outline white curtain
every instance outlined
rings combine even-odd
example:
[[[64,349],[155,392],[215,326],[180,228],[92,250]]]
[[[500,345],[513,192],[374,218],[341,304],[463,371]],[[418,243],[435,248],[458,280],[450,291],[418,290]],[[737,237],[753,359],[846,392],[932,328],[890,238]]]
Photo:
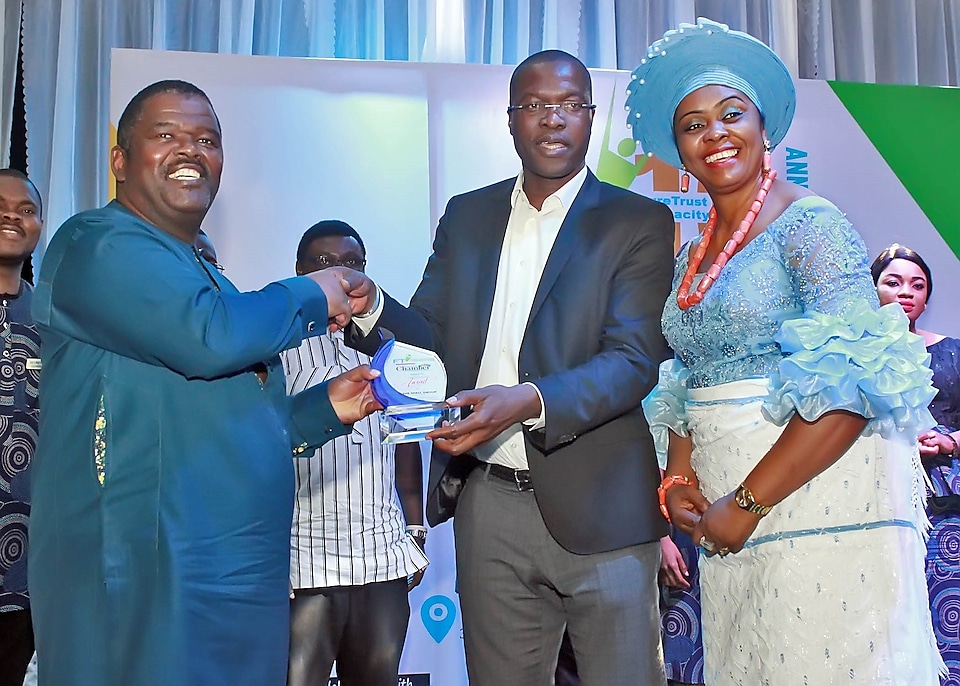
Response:
[[[545,47],[568,50],[592,67],[629,69],[637,64],[647,45],[679,22],[706,16],[755,35],[772,46],[798,77],[902,84],[957,85],[960,62],[960,0],[23,0],[23,59],[29,172],[44,197],[49,232],[75,212],[102,204],[107,196],[108,97],[110,49],[116,47],[209,51],[247,54],[512,64]],[[0,100],[3,134],[0,152],[7,154],[21,0],[5,0],[2,31]]]
[[[6,0],[0,15],[0,131],[0,167],[8,166],[10,158],[11,126],[13,114],[20,37],[21,5],[20,0]]]

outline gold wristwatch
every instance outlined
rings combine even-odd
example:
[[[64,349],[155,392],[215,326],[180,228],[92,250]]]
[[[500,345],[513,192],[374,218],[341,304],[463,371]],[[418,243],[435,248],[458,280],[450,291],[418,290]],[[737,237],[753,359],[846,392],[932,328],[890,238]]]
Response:
[[[737,489],[734,496],[736,504],[741,508],[747,511],[758,515],[762,517],[766,515],[771,511],[773,506],[767,506],[761,505],[756,502],[752,493],[743,483]]]

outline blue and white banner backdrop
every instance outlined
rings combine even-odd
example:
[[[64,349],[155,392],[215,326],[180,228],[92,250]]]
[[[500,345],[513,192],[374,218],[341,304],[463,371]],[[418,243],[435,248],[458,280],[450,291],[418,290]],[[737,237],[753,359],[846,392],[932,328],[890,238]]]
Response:
[[[254,288],[292,273],[296,242],[303,230],[320,218],[339,217],[357,226],[369,247],[369,271],[389,291],[402,299],[413,293],[429,251],[432,233],[449,197],[516,174],[520,167],[507,129],[506,106],[511,67],[244,56],[114,49],[109,113],[114,126],[127,100],[142,86],[165,77],[193,80],[211,96],[223,126],[226,161],[220,194],[204,225],[216,242],[231,276],[241,288]],[[894,240],[912,246],[927,258],[942,293],[960,288],[960,271],[954,254],[826,81],[798,81],[798,107],[793,127],[773,155],[780,177],[795,181],[836,202],[863,235],[872,256]],[[677,246],[695,234],[710,207],[702,188],[679,194],[679,172],[637,149],[630,138],[623,107],[631,75],[623,71],[591,70],[597,107],[588,162],[601,179],[650,195],[671,206],[677,219]],[[951,302],[937,298],[924,316],[924,328],[960,336]]]
[[[245,290],[294,274],[295,248],[304,230],[320,219],[341,218],[359,230],[368,248],[368,273],[401,302],[410,299],[430,251],[432,234],[449,197],[515,175],[520,167],[507,127],[508,82],[513,67],[266,57],[117,49],[112,52],[110,120],[114,128],[125,104],[143,86],[166,77],[190,80],[209,94],[223,127],[225,163],[220,193],[204,224],[232,281]],[[799,81],[796,123],[773,156],[780,177],[795,181],[836,202],[863,235],[872,256],[893,240],[908,244],[926,257],[943,292],[960,292],[960,271],[953,253],[825,81]],[[677,221],[677,245],[693,236],[705,220],[710,200],[700,188],[679,194],[679,172],[637,149],[630,138],[623,107],[629,72],[592,70],[596,111],[588,163],[601,179],[650,195],[671,207]],[[411,594],[411,621],[401,669],[407,685],[461,686],[466,683],[460,614],[456,596],[452,531],[447,523],[431,532],[427,549],[432,563],[421,586]],[[937,299],[925,315],[924,327],[950,335],[960,334],[950,299]]]

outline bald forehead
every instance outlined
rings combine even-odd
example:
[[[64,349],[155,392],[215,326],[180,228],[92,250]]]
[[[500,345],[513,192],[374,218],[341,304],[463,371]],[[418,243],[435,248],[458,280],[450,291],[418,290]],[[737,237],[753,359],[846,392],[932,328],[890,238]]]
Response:
[[[544,78],[558,78],[577,83],[589,98],[592,94],[592,84],[589,72],[581,62],[572,56],[562,53],[535,54],[523,61],[514,71],[510,83],[510,98],[512,103],[517,102],[517,98],[522,97],[522,89],[531,83]]]
[[[155,93],[145,100],[140,119],[143,120],[143,112],[149,110],[151,114],[159,112],[180,112],[195,115],[210,116],[216,124],[217,131],[220,131],[220,123],[212,104],[208,98],[198,94],[173,91]]]

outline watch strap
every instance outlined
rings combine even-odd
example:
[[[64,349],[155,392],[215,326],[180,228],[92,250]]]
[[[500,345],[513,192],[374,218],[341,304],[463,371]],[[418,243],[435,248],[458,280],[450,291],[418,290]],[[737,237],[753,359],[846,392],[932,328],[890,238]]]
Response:
[[[757,503],[751,491],[744,484],[740,484],[736,490],[734,498],[737,505],[742,509],[762,517],[768,514],[773,508],[773,506],[765,506]]]

